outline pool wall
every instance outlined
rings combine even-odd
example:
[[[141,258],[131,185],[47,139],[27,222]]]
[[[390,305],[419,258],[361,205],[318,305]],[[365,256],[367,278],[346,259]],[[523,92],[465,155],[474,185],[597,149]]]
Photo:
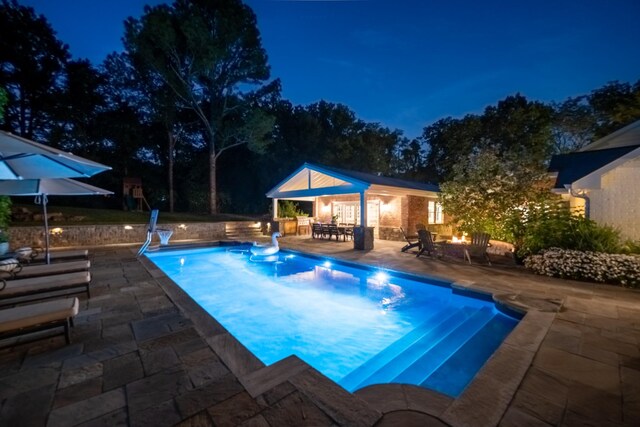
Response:
[[[386,413],[406,410],[422,412],[438,418],[453,426],[470,426],[497,425],[501,419],[531,363],[554,318],[557,307],[553,304],[539,309],[527,310],[526,304],[521,303],[517,295],[496,293],[491,289],[472,282],[456,282],[452,284],[441,279],[399,272],[399,277],[450,287],[457,293],[476,296],[495,301],[497,307],[510,315],[523,316],[519,323],[489,359],[460,396],[454,399],[439,393],[416,386],[400,384],[384,384],[368,386],[351,394],[324,376],[294,355],[269,366],[265,365],[146,257],[141,257],[140,261],[173,301],[193,322],[197,330],[252,396],[257,396],[282,384],[300,377],[302,372],[306,373],[307,382],[319,382],[321,376],[323,385],[307,384],[319,388],[317,398],[321,404],[329,405],[328,411],[346,411],[366,425],[374,425],[375,412]],[[379,267],[361,263],[355,263],[335,258],[305,253],[305,255],[358,268]],[[217,242],[208,246],[224,246],[239,243]],[[182,245],[159,249],[167,250],[188,248]],[[354,400],[349,396],[355,396],[361,399]],[[367,408],[361,405],[366,402]]]

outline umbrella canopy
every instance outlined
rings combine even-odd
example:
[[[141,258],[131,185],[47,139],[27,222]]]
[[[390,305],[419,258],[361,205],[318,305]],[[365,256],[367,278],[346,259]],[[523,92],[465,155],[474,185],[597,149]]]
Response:
[[[111,169],[111,167],[29,140],[4,131],[0,131],[0,179],[7,180],[13,180],[47,178],[62,178],[89,177],[98,173]]]
[[[48,195],[65,195],[69,196],[84,195],[106,195],[113,194],[113,192],[71,179],[27,179],[23,180],[0,180],[0,195],[17,196],[36,196],[36,203],[42,204],[44,215],[46,262],[50,263],[49,242],[49,232],[47,212],[46,208]]]

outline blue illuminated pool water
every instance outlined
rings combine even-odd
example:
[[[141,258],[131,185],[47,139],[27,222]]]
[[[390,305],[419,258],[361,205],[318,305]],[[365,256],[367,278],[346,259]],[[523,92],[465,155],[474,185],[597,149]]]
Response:
[[[331,262],[325,259],[284,252],[264,262],[254,262],[242,247],[218,247],[213,248],[160,252],[146,254],[152,261],[263,362],[269,365],[293,353],[350,391],[378,383],[409,383],[433,389],[457,397],[518,321],[497,310],[492,302],[455,294],[446,284],[432,285],[388,272]]]

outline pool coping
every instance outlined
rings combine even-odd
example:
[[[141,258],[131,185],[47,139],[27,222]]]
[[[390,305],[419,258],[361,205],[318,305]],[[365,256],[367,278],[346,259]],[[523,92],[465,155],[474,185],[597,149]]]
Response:
[[[538,298],[524,294],[503,293],[471,281],[446,282],[440,278],[390,270],[404,277],[417,279],[426,283],[432,280],[449,287],[456,293],[480,295],[481,299],[492,299],[498,309],[524,314],[518,324],[487,361],[457,399],[417,386],[402,384],[382,384],[369,386],[350,393],[296,356],[291,356],[268,366],[263,363],[148,258],[139,257],[140,263],[158,283],[167,295],[193,322],[197,330],[254,398],[287,381],[301,386],[314,388],[315,397],[337,420],[354,421],[362,425],[372,425],[376,418],[396,411],[415,411],[434,417],[452,426],[493,426],[499,423],[532,362],[557,313],[561,309],[563,301]],[[191,245],[178,245],[160,248],[159,251],[234,245],[247,242],[222,242]],[[371,268],[370,264],[350,261],[292,250],[286,250],[360,268]],[[362,407],[360,400],[371,408]]]

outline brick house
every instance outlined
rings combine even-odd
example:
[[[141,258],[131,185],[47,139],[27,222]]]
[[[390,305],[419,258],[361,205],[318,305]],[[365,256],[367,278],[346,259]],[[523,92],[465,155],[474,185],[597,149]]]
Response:
[[[552,191],[562,196],[574,210],[601,224],[612,226],[620,230],[622,238],[640,240],[640,176],[640,120],[586,146],[577,152],[554,156],[550,163],[549,170],[555,181]]]
[[[273,200],[273,219],[278,217],[277,200],[310,201],[313,205],[313,216],[317,222],[330,222],[335,215],[339,223],[365,224],[370,227],[374,227],[374,237],[386,240],[403,240],[399,227],[403,227],[409,233],[413,234],[417,223],[424,223],[429,230],[442,234],[451,234],[449,227],[445,225],[448,219],[443,213],[438,200],[439,186],[432,184],[405,180],[308,163],[304,164],[265,194]]]

